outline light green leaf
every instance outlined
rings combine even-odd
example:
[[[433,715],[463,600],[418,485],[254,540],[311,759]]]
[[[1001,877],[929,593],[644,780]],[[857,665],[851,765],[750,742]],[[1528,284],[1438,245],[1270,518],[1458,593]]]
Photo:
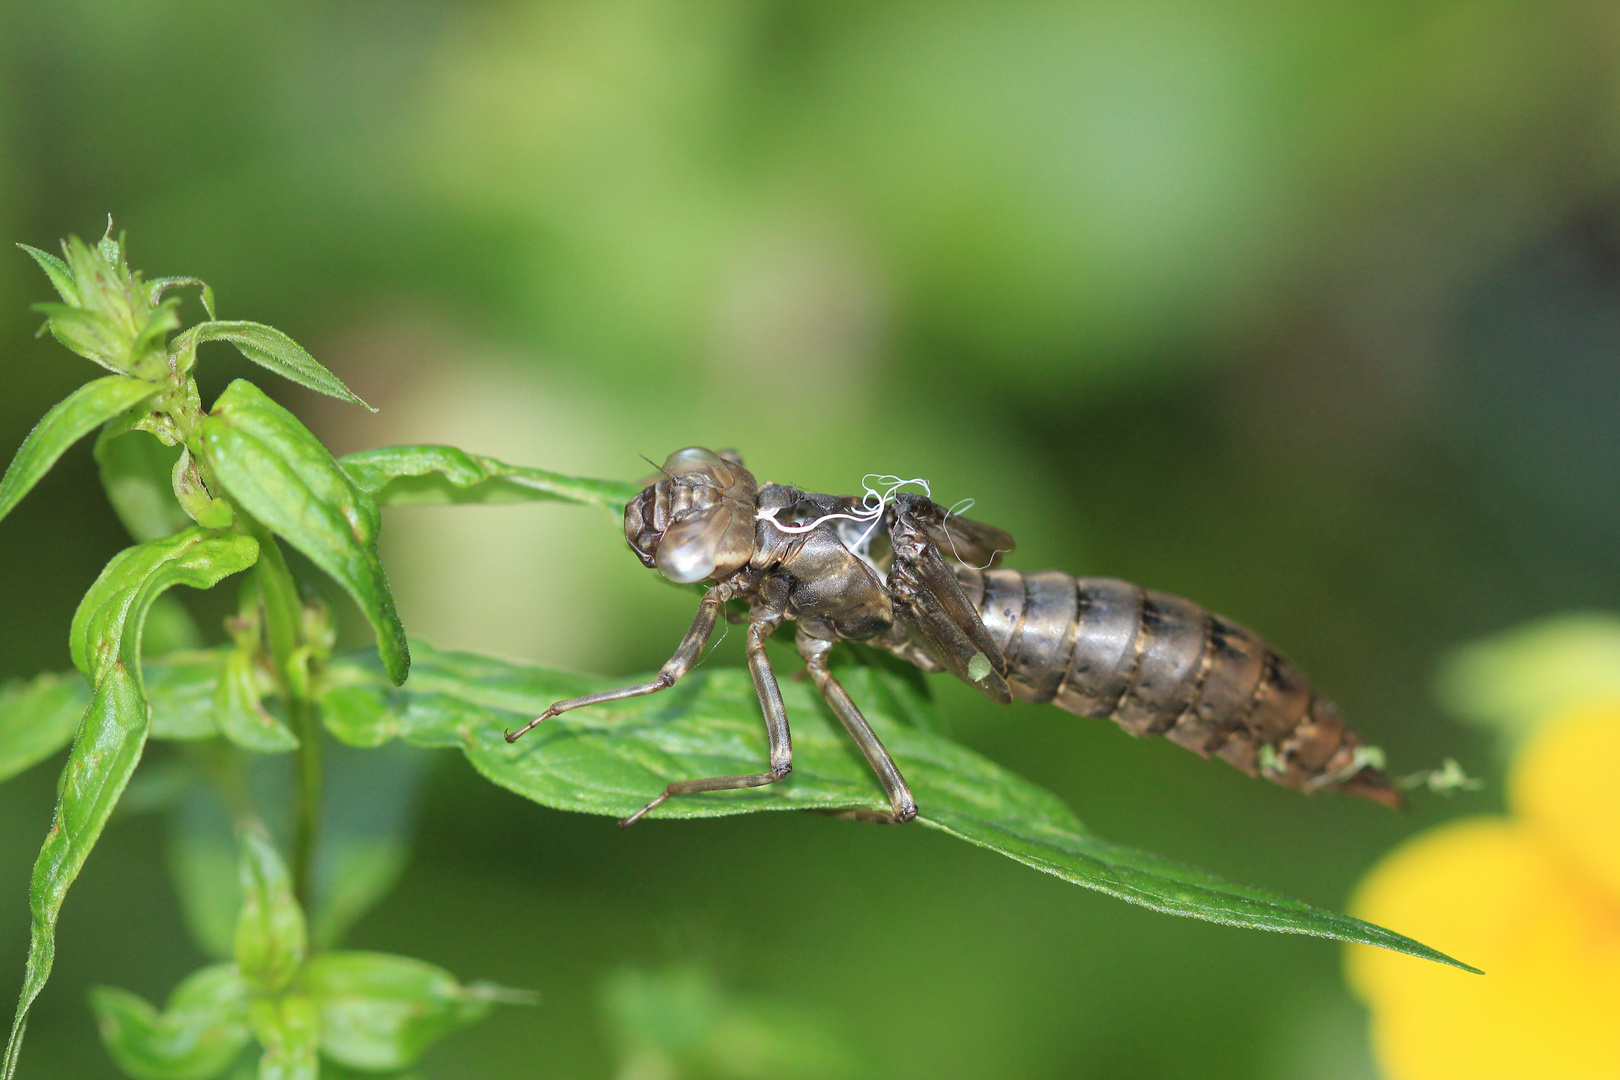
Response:
[[[0,781],[4,781],[51,756],[69,744],[90,697],[90,688],[76,672],[63,675],[46,673],[28,682],[12,681],[0,688]]]
[[[101,425],[162,390],[160,385],[120,375],[101,377],[84,385],[48,411],[25,439],[0,481],[0,519],[4,518],[72,444]]]
[[[240,886],[243,898],[234,938],[236,962],[247,982],[261,993],[277,994],[289,985],[303,961],[307,942],[305,917],[295,898],[290,874],[271,840],[258,828],[244,828],[240,836]]]
[[[385,506],[496,503],[554,500],[602,507],[622,520],[625,504],[641,490],[637,484],[576,478],[542,470],[511,465],[451,447],[426,445],[386,447],[347,455],[338,462],[359,487]]]
[[[1555,615],[1455,649],[1445,659],[1437,677],[1437,694],[1448,711],[1470,723],[1494,729],[1506,737],[1503,748],[1510,751],[1517,741],[1551,716],[1582,704],[1620,701],[1620,616],[1601,613]]]
[[[332,663],[332,686],[347,699],[332,734],[365,746],[399,737],[421,745],[458,746],[487,778],[534,801],[560,809],[622,817],[638,809],[673,780],[758,771],[766,760],[763,726],[751,681],[742,669],[713,669],[696,672],[665,693],[569,712],[537,728],[515,745],[502,737],[560,698],[605,688],[603,681],[461,653],[440,653],[417,641],[417,665],[407,686],[393,690],[358,656],[339,658]],[[899,722],[885,709],[883,684],[896,678],[880,667],[843,667],[840,677],[900,766],[919,803],[920,822],[1074,883],[1161,911],[1229,924],[1367,943],[1446,963],[1457,961],[1389,930],[1098,839],[1056,797],[959,745]],[[763,788],[672,799],[650,815],[656,818],[712,817],[761,810],[862,808],[885,812],[889,808],[874,777],[806,683],[783,679],[781,689],[793,726],[794,770],[789,780]],[[370,708],[356,704],[368,692]]]
[[[347,590],[373,625],[384,663],[395,682],[403,682],[409,669],[408,645],[375,547],[381,518],[373,498],[356,488],[317,439],[295,417],[246,380],[237,380],[220,396],[211,415],[202,423],[199,454],[230,495],[253,517],[284,538]]]
[[[229,654],[216,685],[214,701],[214,715],[220,730],[231,741],[244,748],[258,753],[284,753],[296,749],[299,744],[297,737],[279,720],[269,714],[261,703],[262,690],[252,654],[238,648]]]
[[[221,734],[214,711],[214,698],[228,649],[184,650],[143,662],[143,678],[147,698],[152,708],[150,737],[159,739],[190,740],[209,738]]]
[[[178,445],[166,445],[153,433],[134,427],[150,412],[138,407],[104,426],[94,445],[94,453],[103,487],[114,510],[121,522],[137,542],[172,535],[193,523],[175,499],[172,475],[183,448]]]
[[[250,1041],[248,989],[233,965],[220,963],[193,973],[176,988],[162,1014],[139,996],[113,987],[94,987],[89,996],[103,1042],[119,1068],[136,1080],[207,1080],[225,1071]]]
[[[77,306],[81,301],[73,279],[72,272],[66,263],[56,256],[26,244],[16,245],[30,255],[46,274],[61,298],[67,304]]]
[[[313,1002],[301,993],[277,999],[258,999],[250,1007],[250,1021],[255,1036],[265,1048],[257,1073],[259,1080],[317,1080],[319,1073],[319,1018]]]
[[[35,303],[30,308],[45,316],[53,337],[71,351],[113,372],[127,372],[133,370],[131,359],[134,336],[119,328],[113,320],[99,311],[55,303]]]
[[[532,1001],[530,996],[481,983],[462,986],[451,974],[426,962],[399,956],[367,952],[336,952],[315,956],[306,967],[302,983],[319,1010],[322,1053],[341,1064],[368,1071],[396,1070],[412,1065],[428,1047],[448,1034],[485,1017],[495,1002]]]
[[[141,755],[148,732],[148,711],[140,673],[141,635],[146,614],[154,598],[177,583],[207,589],[226,576],[248,568],[257,556],[257,544],[250,537],[193,530],[133,547],[114,557],[87,593],[74,617],[70,643],[75,664],[94,687],[59,786],[55,818],[34,866],[30,888],[31,936],[24,986],[0,1074],[0,1080],[10,1080],[14,1075],[29,1009],[48,978],[54,959],[54,929],[66,894],[103,829]]]
[[[205,342],[226,341],[234,345],[248,359],[308,389],[376,411],[357,396],[339,379],[285,333],[264,324],[242,321],[211,321],[194,326],[175,342],[177,348],[188,348]]]

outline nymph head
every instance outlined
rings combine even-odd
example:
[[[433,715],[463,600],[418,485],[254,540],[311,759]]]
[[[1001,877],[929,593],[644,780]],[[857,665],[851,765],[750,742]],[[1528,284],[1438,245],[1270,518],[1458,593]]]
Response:
[[[690,447],[671,454],[660,470],[662,475],[627,504],[625,515],[626,539],[646,567],[656,567],[667,579],[682,584],[723,578],[744,566],[754,551],[757,483],[734,452],[716,453],[700,447]]]

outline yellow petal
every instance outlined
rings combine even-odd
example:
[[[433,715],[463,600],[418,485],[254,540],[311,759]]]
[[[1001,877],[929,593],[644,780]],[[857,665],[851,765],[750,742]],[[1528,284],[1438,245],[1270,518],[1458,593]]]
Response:
[[[1575,870],[1606,890],[1620,906],[1620,705],[1612,703],[1568,710],[1540,729],[1517,757],[1509,782],[1509,799],[1519,819],[1540,832],[1572,862]]]
[[[1417,837],[1387,856],[1364,881],[1351,905],[1354,914],[1404,933],[1486,970],[1483,977],[1366,946],[1351,946],[1346,957],[1350,983],[1371,1008],[1374,1049],[1389,1080],[1525,1080],[1544,1077],[1566,1080],[1615,1080],[1620,1077],[1620,906],[1573,875],[1532,831],[1501,818],[1458,821]]]

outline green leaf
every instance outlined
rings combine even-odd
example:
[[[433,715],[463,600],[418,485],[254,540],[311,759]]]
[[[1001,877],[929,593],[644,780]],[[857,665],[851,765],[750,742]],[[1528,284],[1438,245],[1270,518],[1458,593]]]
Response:
[[[12,681],[0,688],[0,781],[4,781],[51,756],[69,744],[90,697],[90,688],[77,673],[62,675],[46,673],[28,682]]]
[[[214,698],[228,650],[186,650],[143,661],[143,678],[147,697],[152,709],[150,738],[174,740],[195,740],[218,736],[220,732],[214,709]]]
[[[322,1053],[341,1064],[368,1071],[396,1070],[411,1066],[435,1041],[486,1016],[495,1002],[532,1001],[532,997],[479,982],[463,987],[450,973],[420,960],[372,952],[337,952],[318,955],[307,964],[302,983],[319,1010]]]
[[[196,325],[176,340],[176,348],[191,347],[205,342],[226,341],[234,345],[249,360],[311,390],[376,411],[357,396],[339,379],[285,333],[264,324],[242,321],[211,321]]]
[[[48,411],[25,439],[0,481],[0,519],[4,518],[72,444],[103,423],[116,417],[141,401],[159,393],[163,388],[156,384],[120,375],[101,377],[84,385]]]
[[[425,746],[459,746],[478,770],[496,783],[541,804],[560,809],[622,817],[638,809],[673,780],[758,771],[767,758],[762,723],[750,678],[741,669],[700,670],[664,693],[573,711],[543,724],[515,745],[506,743],[502,733],[526,722],[555,700],[608,687],[608,682],[461,653],[440,653],[417,641],[417,663],[408,686],[393,690],[358,656],[335,659],[330,672],[333,691],[346,699],[330,729],[339,739],[372,746],[396,737]],[[1072,882],[1157,910],[1222,923],[1366,943],[1462,967],[1445,955],[1388,930],[1096,838],[1051,794],[946,739],[898,722],[885,708],[883,682],[894,695],[913,692],[882,667],[842,668],[842,680],[900,766],[921,808],[920,822]],[[808,684],[784,679],[780,687],[793,725],[794,770],[789,780],[763,788],[672,799],[650,815],[656,818],[712,817],[760,810],[865,808],[886,813],[888,805],[869,770]],[[369,693],[369,709],[356,702]]]
[[[347,590],[373,625],[384,664],[395,682],[403,682],[409,670],[409,648],[375,547],[381,518],[373,498],[356,488],[325,448],[295,417],[246,380],[237,380],[220,396],[211,415],[202,423],[199,454],[229,493],[253,517],[284,538]]]
[[[191,520],[177,503],[173,492],[172,473],[182,451],[180,446],[166,446],[152,434],[136,431],[114,434],[109,426],[96,441],[94,450],[102,484],[118,518],[137,542],[174,534],[190,525]]]
[[[319,1073],[319,1018],[314,1004],[307,996],[296,994],[277,999],[258,999],[250,1007],[250,1021],[255,1036],[265,1048],[257,1073],[259,1080],[317,1080]]]
[[[134,337],[121,330],[113,320],[99,311],[55,303],[35,303],[30,309],[46,316],[52,335],[69,350],[113,372],[132,371],[131,356]]]
[[[72,272],[66,263],[54,255],[20,242],[17,246],[29,254],[46,274],[61,298],[67,304],[77,306],[81,301],[74,282]]]
[[[374,496],[384,506],[502,503],[551,500],[599,506],[622,520],[625,504],[642,490],[637,484],[576,478],[542,470],[512,465],[447,446],[420,445],[386,447],[347,455],[338,462],[359,487]]]
[[[299,744],[298,739],[282,722],[269,714],[261,703],[262,690],[253,655],[238,648],[228,655],[217,682],[214,703],[215,718],[221,732],[230,740],[243,748],[260,753],[284,753],[296,749]]]
[[[161,1014],[140,996],[112,987],[93,987],[89,999],[104,1043],[119,1068],[137,1080],[206,1080],[223,1072],[250,1042],[248,989],[233,965],[219,964],[197,971],[178,985]]]
[[[269,837],[256,827],[241,830],[239,871],[242,902],[234,938],[236,962],[243,976],[257,992],[275,994],[285,989],[292,981],[304,959],[307,938],[304,915],[294,895],[291,876]]]
[[[257,544],[249,536],[216,534],[193,528],[176,536],[137,545],[114,557],[87,593],[74,616],[70,645],[75,664],[94,687],[60,783],[55,818],[34,866],[30,888],[31,936],[24,985],[0,1074],[0,1080],[14,1076],[29,1008],[48,978],[54,959],[54,929],[66,894],[103,829],[141,755],[148,732],[148,711],[140,673],[141,636],[146,613],[157,596],[177,583],[207,589],[226,576],[248,568],[257,556]]]

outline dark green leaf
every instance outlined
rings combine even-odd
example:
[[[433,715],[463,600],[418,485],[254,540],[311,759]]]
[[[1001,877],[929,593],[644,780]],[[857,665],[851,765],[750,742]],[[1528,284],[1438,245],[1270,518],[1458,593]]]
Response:
[[[71,445],[103,423],[116,417],[139,402],[160,392],[162,386],[121,375],[101,377],[84,385],[48,411],[25,439],[0,481],[0,519],[4,518]]]
[[[31,936],[24,986],[0,1074],[0,1080],[10,1080],[15,1071],[28,1011],[48,978],[54,959],[54,930],[66,892],[76,878],[141,756],[148,730],[148,712],[140,672],[141,635],[146,614],[154,598],[177,583],[207,589],[226,576],[248,568],[257,556],[257,543],[247,536],[214,534],[194,529],[175,536],[138,545],[114,557],[87,593],[74,616],[70,645],[75,664],[94,687],[59,786],[55,818],[34,866],[30,888]]]
[[[76,306],[81,302],[69,266],[59,258],[49,253],[26,244],[16,245],[29,254],[47,275],[60,297],[65,303]]]
[[[232,964],[222,964],[202,969],[187,978],[175,990],[161,1015],[144,999],[118,988],[93,987],[89,997],[104,1044],[120,1069],[137,1080],[207,1080],[225,1071],[250,1041],[248,989]]]
[[[297,973],[304,958],[307,938],[304,915],[295,898],[290,874],[268,836],[255,827],[241,830],[240,879],[242,902],[234,939],[236,961],[244,978],[259,992],[275,994],[285,989]]]
[[[766,760],[763,727],[751,681],[742,670],[718,669],[697,672],[664,693],[571,712],[541,725],[517,744],[506,744],[502,732],[521,725],[556,699],[604,688],[605,682],[466,654],[437,652],[417,642],[417,666],[407,687],[393,691],[357,657],[333,662],[333,684],[346,698],[334,736],[368,746],[399,737],[421,745],[458,745],[481,773],[502,786],[554,808],[622,817],[639,808],[672,780],[758,771]],[[1090,835],[1061,800],[961,746],[899,722],[885,710],[883,683],[896,678],[881,668],[856,666],[843,669],[841,678],[900,766],[921,808],[920,822],[1067,880],[1157,910],[1217,922],[1366,943],[1446,963],[1457,962],[1413,940],[1369,924],[1104,841]],[[783,680],[781,690],[793,724],[794,770],[789,780],[768,787],[669,800],[651,816],[669,818],[711,817],[759,810],[860,808],[888,811],[878,784],[807,683]],[[356,702],[369,691],[369,710]],[[891,684],[890,693],[914,692]]]
[[[625,504],[641,490],[638,484],[575,478],[542,470],[511,465],[451,447],[426,445],[386,447],[347,455],[338,462],[356,483],[385,506],[475,503],[502,503],[551,500],[600,506],[622,520]]]
[[[375,547],[381,518],[373,498],[356,488],[317,439],[295,417],[246,380],[237,380],[220,396],[211,415],[201,425],[200,455],[229,493],[252,516],[293,545],[351,594],[377,633],[379,651],[393,680],[403,682],[409,669],[408,645]]]
[[[333,1060],[358,1069],[377,1071],[397,1070],[412,1065],[430,1045],[452,1032],[484,1017],[496,1001],[522,1001],[530,998],[486,984],[461,985],[450,973],[425,962],[404,957],[368,952],[338,952],[318,955],[307,964],[302,983],[319,1010],[321,1051]]]
[[[248,359],[304,387],[332,397],[371,408],[349,390],[347,386],[286,334],[268,325],[243,321],[211,321],[194,326],[183,335],[186,348],[209,341],[226,341],[232,343]]]
[[[176,501],[172,475],[180,455],[180,447],[167,447],[145,431],[112,433],[114,427],[106,427],[96,442],[96,461],[107,497],[119,519],[137,542],[174,534],[192,523]]]
[[[322,835],[315,857],[314,878],[315,911],[311,927],[312,940],[321,948],[333,948],[353,924],[394,886],[405,866],[420,792],[433,756],[429,752],[398,742],[383,748],[362,750],[336,744],[323,751],[325,770]]]
[[[13,681],[0,688],[0,781],[6,780],[56,753],[69,744],[90,697],[90,688],[77,673],[61,675],[46,673],[26,683]]]
[[[269,714],[260,702],[264,690],[252,655],[239,649],[229,653],[217,683],[214,701],[214,714],[220,730],[229,740],[246,749],[261,753],[284,753],[298,748],[298,739],[282,722]]]
[[[250,1021],[255,1036],[265,1048],[259,1063],[258,1080],[318,1080],[319,1018],[313,1002],[306,996],[298,994],[276,999],[256,999],[250,1007]]]

